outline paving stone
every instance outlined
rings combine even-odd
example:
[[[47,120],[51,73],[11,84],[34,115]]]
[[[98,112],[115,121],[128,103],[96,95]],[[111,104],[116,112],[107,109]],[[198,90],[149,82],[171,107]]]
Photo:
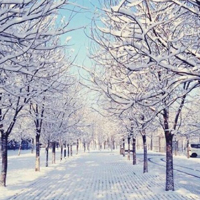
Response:
[[[142,200],[191,200],[200,198],[197,194],[185,196],[175,192],[156,192],[155,188],[162,190],[164,178],[159,176],[158,174],[142,174],[142,166],[138,165],[134,166],[124,158],[117,154],[112,153],[108,152],[92,152],[84,154],[83,156],[69,162],[67,160],[58,166],[57,170],[51,171],[44,177],[38,179],[22,191],[14,196],[9,198],[8,200],[71,200]],[[137,170],[140,166],[141,170]]]

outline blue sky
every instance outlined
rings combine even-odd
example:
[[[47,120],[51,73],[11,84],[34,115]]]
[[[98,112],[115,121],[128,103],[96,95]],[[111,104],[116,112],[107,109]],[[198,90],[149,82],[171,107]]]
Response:
[[[70,24],[69,28],[87,27],[90,25],[94,10],[96,9],[95,6],[99,6],[98,0],[73,0],[73,2],[85,8],[86,9],[77,8],[75,9],[80,11],[76,14],[72,20]],[[86,55],[87,53],[87,48],[89,45],[89,41],[87,37],[84,33],[84,29],[81,29],[74,31],[67,34],[66,35],[65,37],[71,36],[72,37],[70,43],[72,46],[70,47],[76,51],[73,53],[77,54],[78,52],[78,56],[76,60],[76,63],[81,64],[84,62],[85,65],[90,65],[90,61],[88,60]],[[62,15],[68,16],[70,12],[68,11],[62,11]]]

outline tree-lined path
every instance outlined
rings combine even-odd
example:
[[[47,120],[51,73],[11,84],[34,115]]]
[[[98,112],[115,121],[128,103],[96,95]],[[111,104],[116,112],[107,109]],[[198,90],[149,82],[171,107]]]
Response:
[[[7,199],[10,200],[48,200],[95,200],[99,199],[104,200],[149,200],[166,200],[171,199],[176,200],[199,199],[200,195],[194,191],[199,191],[198,184],[199,180],[187,176],[183,179],[183,175],[176,171],[174,176],[178,179],[175,192],[170,191],[166,192],[163,187],[165,179],[165,168],[149,162],[150,173],[142,174],[142,155],[138,155],[137,165],[133,166],[131,161],[128,161],[127,158],[119,155],[118,151],[91,151],[91,152],[76,156],[72,159],[63,161],[53,170],[44,176],[36,180],[17,194]],[[161,158],[164,158],[164,155],[156,154],[150,154],[149,156],[157,163]],[[192,162],[191,158],[189,161],[191,166]],[[179,180],[182,176],[182,181]]]

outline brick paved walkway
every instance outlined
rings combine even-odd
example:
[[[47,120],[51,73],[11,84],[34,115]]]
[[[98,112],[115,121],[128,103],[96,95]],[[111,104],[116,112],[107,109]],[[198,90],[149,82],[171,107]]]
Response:
[[[150,173],[144,174],[142,172],[142,164],[138,164],[137,166],[132,166],[131,161],[127,161],[127,159],[115,153],[110,152],[106,152],[93,152],[84,154],[69,161],[64,162],[59,165],[56,170],[52,171],[45,176],[40,178],[25,188],[19,193],[8,199],[11,200],[82,200],[154,200],[185,200],[193,199],[195,200],[200,199],[200,196],[194,194],[194,195],[181,194],[177,192],[164,192],[164,182],[165,177]]]

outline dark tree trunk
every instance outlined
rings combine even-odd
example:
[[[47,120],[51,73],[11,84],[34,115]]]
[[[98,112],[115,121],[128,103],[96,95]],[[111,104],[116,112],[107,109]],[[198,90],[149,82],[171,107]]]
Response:
[[[187,139],[187,150],[186,148],[187,152],[187,158],[190,158],[190,154],[189,153],[190,149],[189,144],[189,139]]]
[[[48,162],[49,158],[48,160],[49,156],[49,139],[45,149],[46,151],[46,167],[48,167]]]
[[[84,142],[83,144],[84,148],[84,153],[86,150],[86,143]]]
[[[39,138],[40,140],[40,136],[38,133],[36,136],[36,160],[35,167],[35,171],[40,171],[40,142]]]
[[[64,144],[64,158],[66,158],[66,141]]]
[[[123,137],[123,157],[125,157],[125,139]]]
[[[122,155],[122,145],[120,143],[120,155]]]
[[[102,149],[102,143],[99,143],[100,152]]]
[[[166,143],[166,185],[165,190],[168,191],[174,191],[174,184],[173,167],[173,151],[172,146],[173,136],[169,130],[168,118],[169,118],[168,114],[168,110],[164,109],[164,128]]]
[[[132,143],[133,141],[132,145],[133,157],[133,165],[136,165],[136,140],[134,137]]]
[[[56,163],[55,159],[56,161],[56,142],[52,142],[52,164],[55,164]]]
[[[71,144],[70,146],[70,151],[71,157],[73,155],[72,146]]]
[[[60,161],[62,161],[63,153],[63,144],[60,145],[61,149],[60,156]]]
[[[148,171],[148,166],[147,151],[147,146],[146,139],[146,135],[142,135],[143,143],[144,156],[143,169],[143,173],[147,173]]]
[[[115,150],[115,141],[113,140],[112,142],[113,150]]]
[[[76,154],[78,154],[79,146],[79,140],[77,138],[76,150]]]
[[[151,136],[151,138],[150,149],[152,152],[153,148],[153,136]]]
[[[1,143],[2,163],[1,175],[0,182],[0,186],[2,186],[6,187],[6,183],[7,171],[8,160],[7,155],[7,145],[8,137],[5,133],[4,135],[4,131],[2,130],[1,130]]]
[[[172,141],[173,137],[170,133],[166,135],[166,191],[172,190],[173,192],[174,190],[174,184],[173,167],[173,160]]]
[[[67,144],[68,152],[68,158],[70,154],[69,144]]]
[[[130,137],[128,135],[128,157],[127,157],[129,161],[130,159]]]

